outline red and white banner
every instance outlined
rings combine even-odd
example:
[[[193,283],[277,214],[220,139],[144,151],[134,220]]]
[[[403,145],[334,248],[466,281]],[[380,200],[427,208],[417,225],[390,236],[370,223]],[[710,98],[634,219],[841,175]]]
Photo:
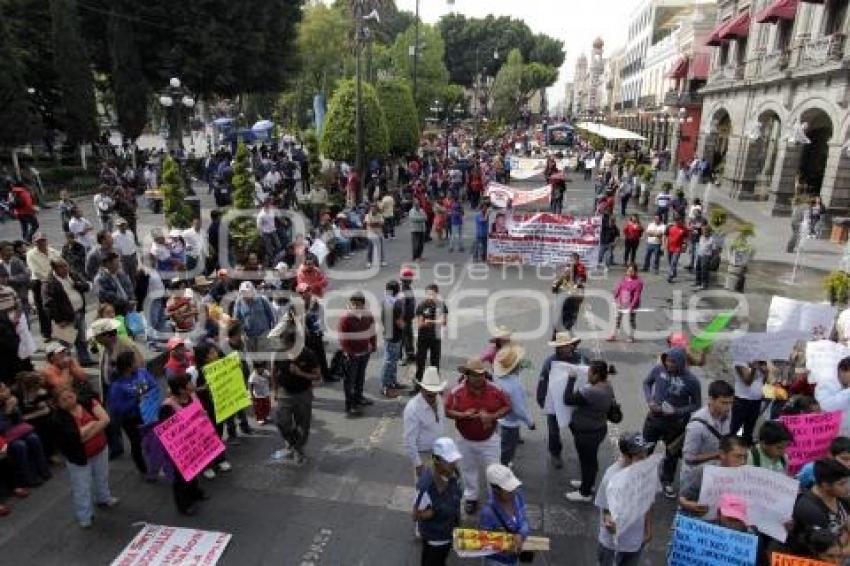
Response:
[[[577,217],[545,213],[527,214],[508,214],[504,212],[497,212],[492,216],[487,248],[489,263],[500,264],[517,264],[558,266],[566,263],[568,255],[574,252],[578,253],[584,262],[597,260],[601,226],[601,217]]]
[[[522,190],[496,183],[491,182],[487,187],[484,194],[489,198],[492,205],[497,208],[506,208],[510,200],[513,207],[521,206],[537,202],[548,202],[551,197],[551,186],[546,186],[538,189],[528,190]]]
[[[110,566],[215,566],[231,539],[231,535],[227,533],[150,524],[146,524]]]

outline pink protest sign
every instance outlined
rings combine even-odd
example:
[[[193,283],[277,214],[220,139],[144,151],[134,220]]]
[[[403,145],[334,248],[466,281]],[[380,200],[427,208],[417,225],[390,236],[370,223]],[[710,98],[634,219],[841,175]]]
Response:
[[[194,402],[176,413],[153,429],[185,481],[190,481],[196,476],[214,459],[225,450],[224,445],[216,433],[212,423],[204,411],[198,400]]]
[[[781,421],[786,425],[793,435],[794,439],[786,452],[788,460],[790,473],[795,474],[803,465],[826,455],[831,441],[837,436],[842,418],[842,413],[838,411],[824,413],[817,413],[780,417]]]

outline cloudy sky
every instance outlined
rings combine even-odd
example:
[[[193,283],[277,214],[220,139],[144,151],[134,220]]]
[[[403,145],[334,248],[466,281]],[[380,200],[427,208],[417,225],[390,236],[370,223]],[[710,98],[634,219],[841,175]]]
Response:
[[[589,53],[593,39],[598,36],[604,39],[606,53],[624,44],[628,18],[640,0],[455,0],[454,5],[450,7],[445,0],[420,0],[420,16],[426,23],[434,23],[443,15],[453,11],[472,17],[482,17],[489,13],[499,16],[508,16],[525,21],[533,32],[546,34],[564,41],[567,55],[565,64],[560,73],[558,83],[549,91],[550,104],[554,105],[563,99],[563,85],[572,75],[576,59],[583,52]],[[395,0],[400,9],[414,11],[416,0]]]

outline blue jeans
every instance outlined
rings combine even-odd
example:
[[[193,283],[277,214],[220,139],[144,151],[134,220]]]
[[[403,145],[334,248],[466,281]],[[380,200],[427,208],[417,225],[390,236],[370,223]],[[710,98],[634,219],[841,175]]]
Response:
[[[677,272],[678,262],[682,252],[668,252],[668,262],[669,266],[668,273],[668,280],[674,280],[677,276]]]
[[[660,259],[661,248],[661,244],[647,244],[644,258],[643,271],[649,271],[650,265],[651,259],[654,272],[658,272]]]
[[[337,237],[335,240],[335,244],[341,254],[346,255],[350,254],[351,250],[351,243],[350,239],[341,237]]]
[[[402,346],[402,340],[395,342],[385,341],[385,356],[383,365],[382,382],[382,387],[393,387],[397,382],[397,366],[401,356]]]
[[[657,207],[656,214],[661,217],[661,219],[664,224],[668,224],[669,214],[669,206],[667,207]]]
[[[381,236],[372,235],[368,240],[368,246],[367,263],[371,265],[373,263],[379,263],[384,261],[384,256],[383,241]],[[377,248],[377,253],[374,252]]]
[[[87,465],[79,466],[66,461],[69,480],[71,484],[72,502],[76,519],[80,522],[87,522],[91,521],[94,511],[93,501],[99,503],[107,503],[111,497],[108,481],[109,464],[108,451],[104,448],[100,453],[88,459]]]
[[[473,250],[473,261],[486,261],[487,257],[487,240],[486,236],[484,237],[476,237]]]
[[[597,262],[597,266],[600,267],[603,265],[610,266],[613,264],[613,258],[614,244],[600,244],[599,250],[599,254]]]
[[[462,239],[462,235],[463,225],[450,225],[449,240],[449,252],[454,251],[456,247],[459,251],[463,252],[464,248]]]

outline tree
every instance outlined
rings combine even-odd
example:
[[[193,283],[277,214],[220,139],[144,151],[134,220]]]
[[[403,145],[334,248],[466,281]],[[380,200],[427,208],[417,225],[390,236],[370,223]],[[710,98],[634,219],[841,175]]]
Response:
[[[133,3],[126,0],[113,0],[115,4],[110,15],[108,32],[111,67],[111,82],[119,128],[124,138],[134,141],[141,135],[147,121],[147,110],[151,91],[143,72],[141,57],[136,41],[133,27],[129,21],[118,13],[119,7]]]
[[[80,34],[80,26],[78,18],[76,0],[50,0],[50,13],[52,25],[53,55],[54,65],[62,95],[63,117],[62,121],[70,142],[76,144],[94,140],[98,133],[92,71],[87,53]]]
[[[233,200],[234,208],[244,211],[253,209],[255,190],[251,175],[248,151],[246,145],[240,141],[235,156],[232,181],[233,189]],[[241,262],[249,253],[258,251],[260,238],[254,217],[248,214],[243,214],[229,223],[229,233],[230,243],[233,247],[236,256]]]
[[[344,60],[351,57],[348,40],[351,21],[343,7],[330,7],[319,3],[308,6],[305,10],[303,19],[298,26],[298,33],[296,43],[298,56],[302,59],[302,74],[310,90],[327,95],[329,88],[342,73]]]
[[[417,68],[417,91],[415,97],[415,101],[420,119],[428,115],[431,106],[434,100],[438,99],[448,83],[449,75],[443,60],[445,49],[443,40],[436,26],[421,24],[419,38],[419,62]],[[415,43],[415,30],[413,26],[398,35],[390,51],[392,65],[391,74],[396,77],[407,77],[412,79],[413,74],[412,59],[409,54],[409,47]]]
[[[186,194],[179,166],[176,161],[169,157],[163,163],[161,191],[163,195],[163,208],[167,226],[171,228],[188,228],[191,222],[191,210],[186,201]]]
[[[386,119],[389,138],[389,154],[394,157],[402,157],[415,152],[418,146],[420,132],[419,121],[411,90],[409,84],[402,78],[377,82],[376,90],[380,105]]]
[[[356,86],[354,80],[346,80],[341,83],[330,102],[320,145],[322,153],[327,159],[354,163],[356,156]],[[389,139],[386,119],[380,105],[374,88],[365,82],[362,86],[364,158],[365,163],[374,158],[383,158],[388,155]]]
[[[493,112],[496,118],[500,119],[507,123],[512,123],[519,117],[521,109],[518,105],[521,95],[521,89],[524,67],[522,56],[519,50],[514,49],[509,54],[506,62],[496,76],[492,92],[493,102]]]
[[[27,97],[26,85],[23,81],[20,65],[12,47],[11,38],[4,21],[0,18],[0,147],[11,147],[27,141],[31,131],[32,121],[31,109]]]
[[[554,84],[558,76],[558,70],[554,68],[536,62],[525,65],[523,67],[520,85],[520,95],[518,101],[518,106],[523,107],[535,93]]]
[[[304,144],[306,148],[309,167],[310,178],[314,180],[314,182],[318,179],[322,172],[322,165],[319,148],[319,142],[314,130],[308,130],[303,133]]]

